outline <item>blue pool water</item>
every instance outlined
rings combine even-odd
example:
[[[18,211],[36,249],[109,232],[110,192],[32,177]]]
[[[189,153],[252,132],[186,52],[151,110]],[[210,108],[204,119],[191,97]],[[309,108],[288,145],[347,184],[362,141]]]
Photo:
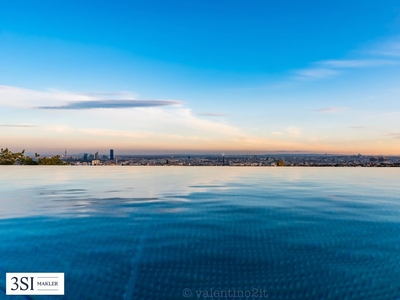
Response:
[[[181,299],[400,299],[400,168],[258,168],[204,167],[34,167],[2,166],[0,172],[0,299],[144,299],[148,300]],[[65,272],[65,296],[5,296],[5,272]]]

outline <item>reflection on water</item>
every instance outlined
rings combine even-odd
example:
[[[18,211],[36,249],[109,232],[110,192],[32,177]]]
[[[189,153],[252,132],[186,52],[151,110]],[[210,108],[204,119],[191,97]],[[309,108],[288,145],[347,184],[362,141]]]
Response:
[[[30,167],[2,166],[0,170],[0,273],[11,272],[65,272],[66,299],[186,299],[188,288],[192,293],[192,299],[214,299],[202,297],[212,290],[267,290],[269,299],[400,299],[400,169],[322,168],[139,167]],[[5,276],[0,277],[0,299],[5,299]],[[252,299],[243,297],[236,295],[234,299]]]

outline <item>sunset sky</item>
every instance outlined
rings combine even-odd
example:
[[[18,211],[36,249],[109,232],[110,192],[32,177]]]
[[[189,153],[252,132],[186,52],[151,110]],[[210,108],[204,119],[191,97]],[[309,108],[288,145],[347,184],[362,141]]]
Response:
[[[66,147],[69,153],[106,153],[112,147],[117,154],[190,153],[274,153],[282,151],[293,152],[400,155],[400,1],[394,1],[257,0],[251,1],[224,0],[210,1],[187,0],[177,1],[86,1],[0,1],[0,147],[20,151],[61,154]]]

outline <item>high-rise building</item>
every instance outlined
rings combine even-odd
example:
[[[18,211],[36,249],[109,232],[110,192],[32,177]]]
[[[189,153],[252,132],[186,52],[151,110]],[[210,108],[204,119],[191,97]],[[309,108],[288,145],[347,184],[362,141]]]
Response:
[[[94,156],[94,158],[95,160],[99,160],[99,155],[97,151]]]
[[[88,155],[86,152],[83,156],[83,160],[86,161],[88,160]]]
[[[110,149],[110,160],[114,160],[114,150],[112,149]]]

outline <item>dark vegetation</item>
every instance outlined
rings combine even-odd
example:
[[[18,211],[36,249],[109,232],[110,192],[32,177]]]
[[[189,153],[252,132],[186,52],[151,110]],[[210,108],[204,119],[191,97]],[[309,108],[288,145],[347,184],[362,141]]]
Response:
[[[25,150],[18,152],[13,153],[7,148],[1,148],[0,153],[0,165],[65,165],[70,164],[62,161],[59,155],[54,156],[50,157],[40,157],[40,154],[35,153],[35,158],[31,158],[30,156],[25,156]]]

